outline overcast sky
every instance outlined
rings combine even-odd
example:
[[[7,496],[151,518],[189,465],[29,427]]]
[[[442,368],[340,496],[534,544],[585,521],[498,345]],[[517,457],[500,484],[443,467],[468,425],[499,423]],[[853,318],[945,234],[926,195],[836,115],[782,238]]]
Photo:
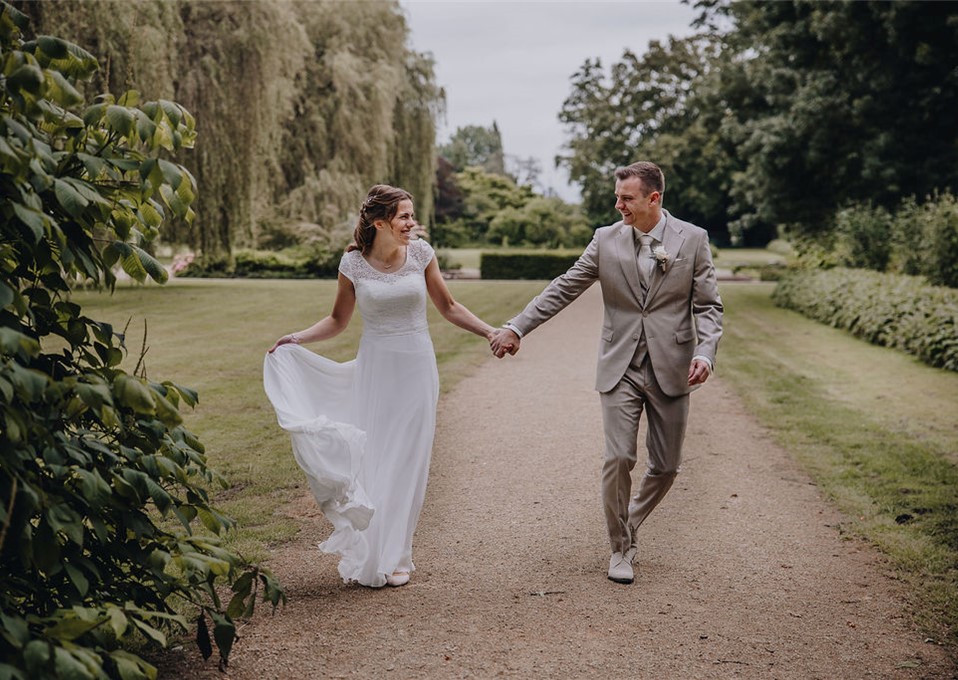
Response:
[[[563,2],[547,1],[499,2],[487,0],[401,0],[411,31],[411,47],[418,52],[431,52],[436,61],[437,83],[446,89],[447,117],[439,132],[439,143],[444,143],[459,126],[476,125],[487,127],[495,121],[500,129],[506,154],[539,159],[543,170],[541,182],[567,200],[578,200],[577,188],[570,186],[564,172],[554,169],[554,160],[566,138],[557,116],[570,91],[570,78],[587,58],[601,57],[604,69],[620,59],[625,48],[642,55],[651,40],[690,35],[694,9],[677,1]]]

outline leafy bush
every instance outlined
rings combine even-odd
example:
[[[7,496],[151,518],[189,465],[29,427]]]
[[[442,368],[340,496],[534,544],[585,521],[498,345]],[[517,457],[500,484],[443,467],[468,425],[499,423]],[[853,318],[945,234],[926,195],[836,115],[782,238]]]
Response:
[[[776,303],[834,327],[845,329],[857,336],[875,344],[896,348],[911,353],[932,366],[958,371],[958,291],[950,288],[929,285],[919,277],[840,268],[826,270],[795,270],[780,281],[772,297]]]
[[[858,205],[839,211],[836,217],[836,252],[840,265],[855,268],[864,268],[876,271],[886,271],[892,249],[891,228],[891,216],[885,209],[868,205]]]
[[[907,263],[909,269],[926,276],[932,284],[958,288],[958,199],[949,192],[932,197],[920,206],[911,205],[910,209],[901,211],[900,218],[896,220],[896,251],[898,260]]]
[[[827,244],[817,244],[826,251],[816,256],[814,246],[805,243],[803,257],[807,264],[817,259],[821,266],[844,266],[925,276],[931,284],[958,288],[958,199],[948,192],[927,197],[921,204],[914,197],[906,198],[891,215],[883,209],[859,205],[840,211],[836,217],[834,244],[830,251]]]
[[[235,637],[234,617],[250,614],[259,593],[276,605],[284,596],[272,577],[223,547],[216,536],[232,524],[209,504],[207,486],[218,478],[207,465],[202,444],[183,426],[179,406],[196,404],[196,393],[172,382],[149,379],[141,361],[131,374],[119,368],[126,351],[123,333],[87,317],[70,298],[71,287],[84,282],[98,288],[113,288],[115,263],[136,280],[166,281],[165,269],[143,248],[170,218],[192,221],[195,182],[185,168],[164,158],[194,143],[194,120],[186,110],[171,101],[139,102],[135,91],[116,99],[109,95],[74,113],[84,100],[74,85],[97,70],[96,58],[75,45],[47,35],[25,42],[26,16],[0,2],[0,235],[0,574],[0,678],[154,678],[155,668],[122,647],[138,640],[164,644],[168,632],[187,629],[187,621],[176,607],[188,602],[199,623],[198,641],[205,656],[212,654],[210,631],[225,664]],[[220,585],[234,593],[226,607],[220,600]],[[209,533],[193,533],[194,520],[199,520]]]
[[[551,279],[565,272],[578,259],[579,253],[572,254],[549,252],[511,253],[502,253],[482,252],[480,261],[481,279]]]
[[[225,261],[209,262],[194,261],[179,274],[180,277],[211,278],[336,278],[342,251],[331,251],[324,248],[313,248],[306,246],[296,246],[278,251],[256,250],[236,250],[232,264]]]

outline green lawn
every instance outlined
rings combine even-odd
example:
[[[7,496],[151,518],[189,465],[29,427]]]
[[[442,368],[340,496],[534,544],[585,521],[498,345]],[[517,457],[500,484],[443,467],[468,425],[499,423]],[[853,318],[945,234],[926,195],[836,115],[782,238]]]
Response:
[[[248,559],[265,559],[267,546],[290,539],[298,526],[282,514],[282,506],[304,492],[304,479],[291,455],[288,437],[278,426],[262,387],[262,368],[265,352],[279,335],[305,328],[330,310],[336,281],[242,280],[174,280],[165,286],[122,284],[112,296],[84,291],[74,296],[89,317],[111,323],[120,330],[131,317],[127,340],[130,353],[123,366],[130,371],[135,364],[142,344],[144,321],[148,327],[146,362],[148,374],[152,379],[169,379],[198,390],[201,400],[195,411],[184,413],[188,427],[204,441],[212,467],[227,477],[232,488],[217,493],[216,506],[238,521],[242,529],[229,539]],[[543,287],[543,282],[482,282],[456,281],[449,284],[456,298],[494,326],[510,318]],[[430,325],[439,365],[441,385],[444,392],[486,358],[489,351],[485,340],[463,331],[442,320],[430,304]],[[340,361],[354,358],[362,325],[357,311],[348,330],[336,338],[311,346],[329,357]]]
[[[830,328],[773,305],[769,297],[775,284],[727,284],[721,286],[726,309],[726,330],[718,358],[722,378],[732,383],[749,408],[850,518],[841,530],[865,537],[885,553],[914,592],[913,613],[928,635],[958,652],[958,394],[958,374],[928,367],[905,353],[866,344],[843,331]]]

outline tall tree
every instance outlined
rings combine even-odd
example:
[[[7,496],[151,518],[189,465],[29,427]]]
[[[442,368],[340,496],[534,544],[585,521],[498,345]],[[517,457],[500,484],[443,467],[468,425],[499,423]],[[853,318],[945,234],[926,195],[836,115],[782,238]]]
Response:
[[[54,0],[42,3],[16,3],[34,18],[38,32],[57,32],[91,47],[102,68],[85,93],[91,96],[108,88],[135,88],[151,97],[181,100],[198,117],[200,134],[193,153],[178,159],[190,168],[201,186],[194,229],[183,223],[172,225],[163,238],[197,247],[207,259],[228,260],[233,247],[253,246],[271,224],[315,222],[319,229],[346,239],[355,208],[369,184],[389,180],[406,186],[416,195],[418,212],[427,221],[431,213],[436,123],[445,95],[434,83],[432,60],[407,48],[408,29],[398,2],[345,3],[334,0],[271,2],[267,0],[208,2],[156,0]]]
[[[822,3],[794,0],[787,2],[739,2],[720,5],[712,13],[725,13],[735,24],[727,39],[734,59],[741,63],[748,106],[731,93],[725,100],[735,115],[727,130],[746,166],[736,177],[731,193],[746,219],[788,225],[798,234],[815,235],[831,228],[831,218],[842,205],[860,200],[891,208],[907,195],[925,196],[936,189],[958,189],[958,127],[954,123],[958,91],[958,5],[946,2],[876,2]]]
[[[585,211],[594,225],[606,224],[617,218],[612,190],[614,168],[643,158],[658,163],[666,174],[666,206],[671,210],[706,227],[718,241],[727,240],[728,208],[727,194],[730,177],[735,168],[734,151],[721,141],[722,110],[712,105],[719,78],[720,43],[714,34],[704,34],[682,39],[671,38],[666,42],[653,41],[641,58],[629,50],[606,72],[599,60],[587,60],[572,78],[572,90],[559,115],[569,134],[565,153],[556,160],[567,167],[571,178],[581,185]]]
[[[471,125],[458,128],[447,143],[439,148],[439,154],[446,158],[459,173],[468,167],[477,167],[488,173],[506,175],[505,160],[501,136],[497,123],[493,122],[489,128]]]

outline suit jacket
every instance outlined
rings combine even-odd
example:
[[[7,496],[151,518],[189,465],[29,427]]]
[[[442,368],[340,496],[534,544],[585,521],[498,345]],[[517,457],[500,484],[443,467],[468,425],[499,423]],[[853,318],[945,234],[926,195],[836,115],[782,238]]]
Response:
[[[655,263],[647,295],[643,299],[632,227],[621,222],[597,229],[591,242],[577,261],[568,271],[555,279],[510,322],[524,336],[562,310],[597,280],[601,287],[605,311],[598,354],[596,388],[600,393],[610,390],[621,380],[633,358],[640,342],[645,342],[655,376],[665,394],[676,396],[688,393],[688,371],[693,356],[706,356],[713,364],[722,330],[722,307],[707,234],[704,229],[675,218],[665,211],[666,221],[662,244],[669,256],[664,268]]]

